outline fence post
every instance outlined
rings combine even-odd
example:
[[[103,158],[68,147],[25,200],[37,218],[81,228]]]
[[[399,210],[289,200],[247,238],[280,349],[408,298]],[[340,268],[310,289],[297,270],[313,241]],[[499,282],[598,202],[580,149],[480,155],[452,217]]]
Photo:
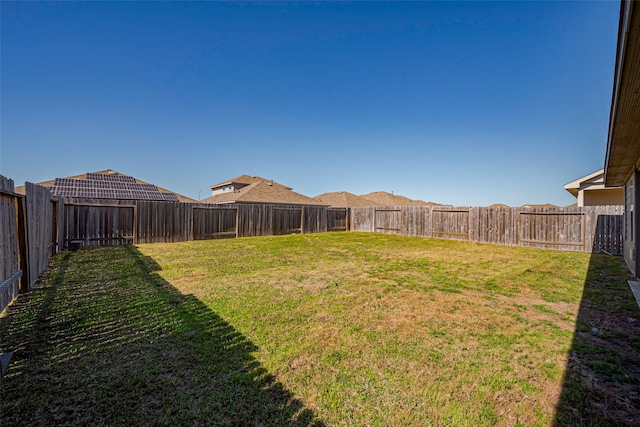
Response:
[[[57,252],[61,252],[64,248],[65,234],[65,220],[64,216],[65,214],[64,201],[64,197],[58,195],[57,199],[56,212],[57,225],[56,236],[57,248]]]

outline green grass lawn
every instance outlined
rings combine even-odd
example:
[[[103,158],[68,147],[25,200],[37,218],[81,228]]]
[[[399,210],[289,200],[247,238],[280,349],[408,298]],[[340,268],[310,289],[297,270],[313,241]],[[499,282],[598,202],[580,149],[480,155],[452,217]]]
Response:
[[[604,256],[363,233],[327,233],[315,235],[264,237],[94,249],[58,255],[36,291],[20,297],[0,318],[0,349],[16,353],[2,385],[1,425],[335,425],[372,426],[584,425],[635,424],[640,411],[638,357],[640,350],[640,312],[625,281],[627,274],[620,258]]]

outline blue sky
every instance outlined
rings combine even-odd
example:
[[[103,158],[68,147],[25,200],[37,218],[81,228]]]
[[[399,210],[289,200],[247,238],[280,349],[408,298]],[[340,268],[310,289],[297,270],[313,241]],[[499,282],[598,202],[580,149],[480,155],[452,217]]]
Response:
[[[187,3],[145,2],[17,3],[1,1],[0,173],[15,180],[17,185],[110,168],[194,198],[209,196],[208,186],[242,174],[258,175],[290,186],[307,196],[342,190],[358,194],[384,190],[412,198],[457,205],[552,203],[564,206],[576,201],[562,186],[604,166],[619,13],[619,2],[525,2]]]

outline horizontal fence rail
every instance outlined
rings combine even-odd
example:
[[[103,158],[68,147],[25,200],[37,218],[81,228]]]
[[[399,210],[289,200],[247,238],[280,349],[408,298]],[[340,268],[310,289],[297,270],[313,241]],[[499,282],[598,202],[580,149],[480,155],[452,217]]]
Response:
[[[600,206],[567,208],[451,207],[439,207],[404,206],[400,207],[358,207],[350,208],[350,230],[461,240],[510,246],[522,246],[570,251],[605,253],[619,255],[623,253],[623,206]]]

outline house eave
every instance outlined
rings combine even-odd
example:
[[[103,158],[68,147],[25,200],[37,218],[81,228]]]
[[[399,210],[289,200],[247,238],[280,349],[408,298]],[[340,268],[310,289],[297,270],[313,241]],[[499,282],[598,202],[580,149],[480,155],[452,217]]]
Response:
[[[579,192],[579,189],[576,187],[567,187],[565,184],[565,190],[566,190],[575,197],[577,197]]]
[[[640,155],[640,94],[640,29],[640,11],[634,1],[622,0],[621,6],[612,100],[609,125],[605,166],[605,186],[622,186],[635,167]]]
[[[597,177],[604,174],[604,169],[600,169],[600,170],[594,172],[565,184],[564,187],[568,191],[572,188],[579,189],[583,183],[592,180]]]

